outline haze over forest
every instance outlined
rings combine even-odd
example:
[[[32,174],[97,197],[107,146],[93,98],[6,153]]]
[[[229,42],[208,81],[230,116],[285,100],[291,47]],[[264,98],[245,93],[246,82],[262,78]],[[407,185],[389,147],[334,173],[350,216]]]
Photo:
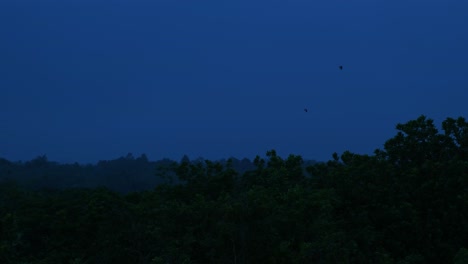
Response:
[[[363,155],[350,152],[334,153],[330,161],[305,163],[301,156],[293,155],[283,158],[273,150],[267,151],[265,159],[258,156],[252,161],[233,159],[217,162],[203,159],[191,161],[186,157],[177,162],[166,160],[151,162],[143,155],[135,159],[131,154],[115,160],[101,161],[97,165],[60,164],[49,162],[45,156],[23,163],[0,160],[0,263],[137,263],[152,264],[175,263],[221,263],[244,264],[251,263],[398,264],[443,263],[468,264],[468,151],[468,123],[464,117],[445,119],[440,132],[431,120],[422,115],[417,119],[396,125],[398,132],[371,155]]]

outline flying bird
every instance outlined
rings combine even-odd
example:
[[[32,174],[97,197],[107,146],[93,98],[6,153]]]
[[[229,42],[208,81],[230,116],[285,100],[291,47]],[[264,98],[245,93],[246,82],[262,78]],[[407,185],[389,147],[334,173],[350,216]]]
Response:
[[[340,70],[343,70],[343,66],[341,64],[339,67]]]

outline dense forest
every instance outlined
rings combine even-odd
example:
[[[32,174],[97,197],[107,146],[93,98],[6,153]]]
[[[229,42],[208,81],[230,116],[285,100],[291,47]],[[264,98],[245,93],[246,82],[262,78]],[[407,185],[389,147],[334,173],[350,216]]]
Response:
[[[166,183],[170,180],[178,181],[174,174],[168,170],[178,163],[167,158],[156,161],[149,161],[145,153],[136,159],[131,152],[125,156],[112,160],[102,160],[95,164],[90,164],[82,165],[77,163],[71,164],[62,164],[55,162],[49,161],[46,155],[39,156],[33,160],[24,162],[20,161],[16,162],[11,162],[5,159],[0,158],[0,181],[13,180],[21,186],[31,190],[50,189],[87,188],[105,187],[121,193],[149,190],[162,183]],[[234,158],[230,158],[230,163],[233,169],[241,174],[247,171],[256,168],[252,161],[246,158],[241,160]],[[200,157],[191,161],[186,155],[181,159],[180,163],[187,162],[194,164],[205,163],[204,159]],[[226,166],[227,160],[224,159],[215,161]],[[315,163],[315,161],[306,161],[303,167]]]
[[[185,158],[178,162],[164,160],[157,164],[149,162],[145,156],[134,159],[131,155],[111,162],[100,162],[95,165],[62,165],[49,162],[45,156],[26,163],[15,163],[0,159],[0,263],[177,263],[375,263],[380,264],[441,263],[468,264],[468,124],[464,118],[448,118],[443,122],[440,133],[432,119],[421,117],[396,126],[397,134],[371,155],[362,155],[347,151],[341,154],[333,153],[330,161],[305,164],[301,156],[293,155],[282,158],[273,150],[267,152],[265,158],[257,157],[251,162],[230,159],[222,161],[199,160],[195,162]],[[27,174],[34,172],[37,176],[28,178]],[[144,175],[139,178],[131,175]]]

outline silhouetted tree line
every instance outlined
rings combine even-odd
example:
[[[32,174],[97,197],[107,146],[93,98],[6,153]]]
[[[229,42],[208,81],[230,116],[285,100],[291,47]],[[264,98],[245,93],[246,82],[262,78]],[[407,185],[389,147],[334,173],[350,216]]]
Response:
[[[13,162],[0,158],[0,181],[13,180],[23,187],[36,190],[45,189],[86,188],[106,187],[112,190],[124,193],[136,191],[150,190],[160,183],[167,183],[168,176],[175,176],[169,171],[177,162],[166,158],[156,161],[149,161],[146,155],[142,154],[140,157],[136,158],[129,152],[126,156],[111,160],[103,160],[95,164],[82,165],[77,163],[71,164],[62,164],[48,160],[46,155],[39,156],[31,161],[21,162]],[[254,164],[247,158],[241,159],[231,158],[230,161],[234,169],[239,173],[243,173],[254,168]],[[190,163],[204,163],[204,159],[200,158],[190,161],[189,157],[185,155],[180,162],[187,161]],[[227,160],[223,159],[216,162],[223,164],[227,164]]]
[[[21,187],[10,181],[4,182],[0,187],[0,263],[235,263],[375,263],[380,264],[441,263],[468,264],[468,123],[462,118],[445,120],[442,124],[443,132],[439,133],[430,118],[422,117],[396,126],[399,132],[372,155],[360,155],[347,151],[339,155],[334,152],[332,160],[307,166],[307,175],[303,170],[304,162],[300,156],[291,155],[284,159],[278,156],[274,150],[268,151],[265,159],[256,156],[253,169],[240,173],[233,168],[233,161],[217,162],[210,161],[194,162],[184,158],[180,162],[168,164],[157,173],[165,177],[164,182],[151,190],[122,194],[105,188],[32,191]]]

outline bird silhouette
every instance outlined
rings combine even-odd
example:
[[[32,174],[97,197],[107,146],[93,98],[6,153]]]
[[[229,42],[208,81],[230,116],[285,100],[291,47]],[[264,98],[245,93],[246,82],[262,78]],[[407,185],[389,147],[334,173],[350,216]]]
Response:
[[[306,108],[303,110],[306,112],[308,112],[308,109]]]
[[[340,65],[339,68],[341,70],[343,70],[343,66]]]

